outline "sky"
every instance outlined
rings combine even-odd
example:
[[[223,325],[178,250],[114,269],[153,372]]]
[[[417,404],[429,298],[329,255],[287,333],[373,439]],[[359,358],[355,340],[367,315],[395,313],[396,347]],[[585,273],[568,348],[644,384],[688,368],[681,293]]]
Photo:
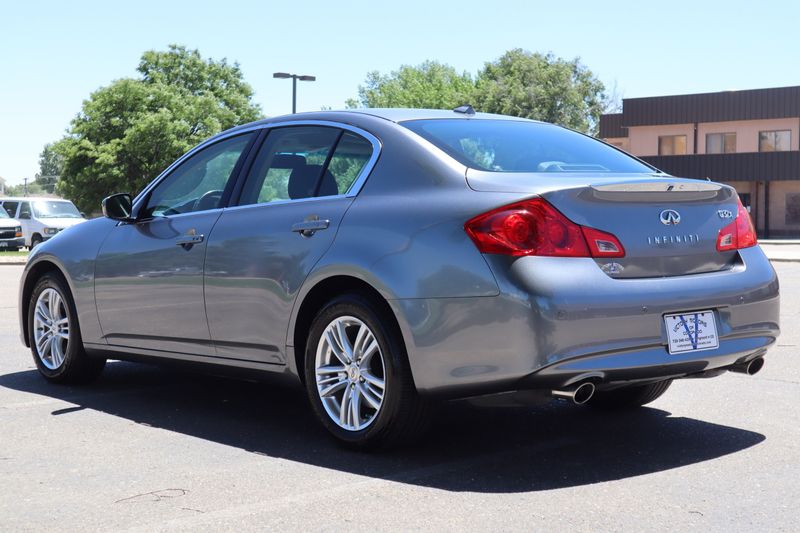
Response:
[[[119,78],[134,77],[141,53],[151,49],[164,50],[171,42],[198,49],[203,56],[238,62],[266,116],[291,112],[291,80],[272,79],[272,72],[283,71],[317,76],[317,82],[298,82],[298,112],[343,107],[346,99],[355,97],[369,70],[389,73],[402,65],[437,60],[473,74],[512,47],[580,60],[623,98],[800,85],[800,1],[777,0],[767,4],[755,1],[582,1],[433,1],[405,0],[401,2],[357,1],[272,2],[268,0],[201,1],[139,0],[135,2],[0,0],[0,175],[11,185],[33,178],[38,169],[38,156],[44,144],[61,138],[84,101],[95,90]]]

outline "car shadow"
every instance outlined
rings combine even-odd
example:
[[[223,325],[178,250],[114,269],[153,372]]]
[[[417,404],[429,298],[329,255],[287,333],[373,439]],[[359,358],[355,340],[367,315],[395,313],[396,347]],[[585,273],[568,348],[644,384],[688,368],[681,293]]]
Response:
[[[125,418],[138,423],[196,437],[261,454],[376,478],[452,491],[499,493],[545,490],[589,484],[653,473],[709,460],[750,448],[766,439],[762,434],[688,418],[674,417],[660,409],[646,408],[624,413],[604,414],[558,402],[538,407],[480,407],[464,402],[448,402],[437,411],[432,429],[421,442],[412,447],[366,454],[345,450],[336,445],[318,425],[301,389],[270,383],[242,381],[139,364],[115,362],[108,365],[102,377],[90,387],[57,386],[44,381],[35,370],[0,376],[1,387],[64,400],[74,406],[54,410],[50,416],[65,416],[85,408]]]

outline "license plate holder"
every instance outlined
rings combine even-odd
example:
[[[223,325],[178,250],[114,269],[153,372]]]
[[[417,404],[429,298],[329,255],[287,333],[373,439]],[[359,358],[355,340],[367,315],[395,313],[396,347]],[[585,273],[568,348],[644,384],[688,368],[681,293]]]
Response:
[[[666,328],[669,354],[677,354],[719,348],[719,343],[714,310],[704,310],[675,314],[670,314],[663,316]]]

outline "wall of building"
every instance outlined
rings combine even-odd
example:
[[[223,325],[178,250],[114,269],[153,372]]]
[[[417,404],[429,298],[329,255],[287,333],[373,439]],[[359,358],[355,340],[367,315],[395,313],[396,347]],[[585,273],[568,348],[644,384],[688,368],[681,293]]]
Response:
[[[800,234],[800,224],[787,224],[786,218],[787,194],[800,194],[800,181],[774,181],[769,184],[770,190],[769,224],[770,236],[776,237],[794,235]]]
[[[659,136],[679,135],[686,135],[687,139],[687,153],[692,153],[694,138],[694,124],[679,124],[677,125],[637,126],[628,128],[628,134],[630,153],[637,156],[645,156],[658,155],[658,140]]]
[[[617,138],[608,138],[602,139],[606,142],[625,151],[630,153],[630,143],[628,137],[621,137]]]
[[[736,152],[759,152],[759,131],[791,130],[791,150],[800,150],[800,119],[796,118],[738,121],[731,121],[712,123],[698,123],[698,154],[705,154],[706,142],[706,133],[736,133]]]

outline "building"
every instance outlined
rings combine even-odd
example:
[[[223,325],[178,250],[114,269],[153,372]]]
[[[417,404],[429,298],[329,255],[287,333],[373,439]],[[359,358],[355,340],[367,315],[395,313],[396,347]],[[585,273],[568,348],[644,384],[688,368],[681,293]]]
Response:
[[[791,87],[656,97],[623,99],[623,112],[601,116],[599,137],[674,176],[714,180],[734,186],[754,220],[759,236],[763,238],[800,237],[800,86]]]

